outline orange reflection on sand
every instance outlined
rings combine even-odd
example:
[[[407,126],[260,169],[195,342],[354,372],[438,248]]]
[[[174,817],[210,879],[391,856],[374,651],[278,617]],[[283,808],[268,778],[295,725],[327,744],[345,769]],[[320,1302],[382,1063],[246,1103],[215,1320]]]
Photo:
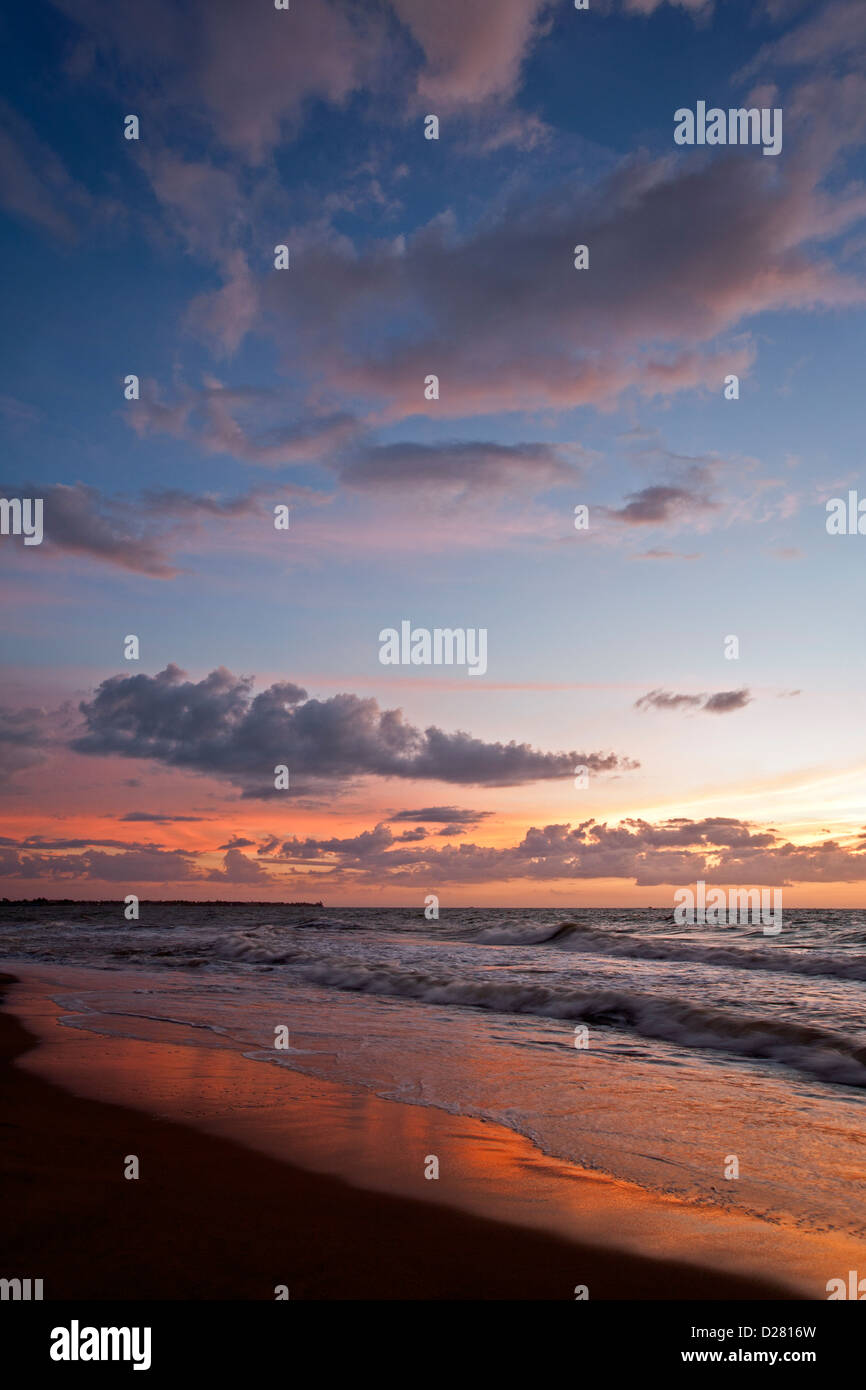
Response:
[[[827,1278],[862,1263],[862,1247],[849,1238],[824,1236],[651,1194],[638,1186],[589,1173],[541,1154],[527,1139],[503,1127],[424,1106],[385,1101],[368,1092],[244,1058],[212,1035],[202,1035],[200,1046],[180,1045],[170,1040],[172,1025],[153,1023],[153,1041],[101,1036],[57,1023],[58,1008],[27,984],[14,988],[9,1006],[43,1042],[19,1064],[81,1096],[132,1106],[242,1144],[283,1161],[339,1177],[357,1188],[403,1195],[454,1207],[503,1222],[539,1228],[586,1244],[693,1262],[701,1266],[761,1276],[813,1298],[824,1298]],[[438,1159],[438,1179],[424,1177],[430,1155]]]

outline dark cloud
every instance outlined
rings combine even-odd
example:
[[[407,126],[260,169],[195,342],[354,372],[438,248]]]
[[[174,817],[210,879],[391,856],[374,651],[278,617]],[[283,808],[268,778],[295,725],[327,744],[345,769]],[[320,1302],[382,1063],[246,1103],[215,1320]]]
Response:
[[[280,857],[286,860],[299,860],[310,862],[335,855],[351,862],[362,863],[375,859],[395,844],[398,840],[387,825],[380,823],[371,831],[365,831],[353,837],[320,839],[309,837],[303,840],[293,837],[283,843],[280,850]]]
[[[0,838],[0,844],[24,850],[53,851],[62,850],[66,851],[87,848],[115,848],[125,850],[140,850],[149,851],[162,848],[151,843],[138,843],[98,837],[74,838],[51,838],[38,835],[33,835],[16,839],[5,837]]]
[[[51,741],[50,723],[46,711],[37,708],[16,709],[0,709],[0,783],[4,783],[17,773],[43,761]]]
[[[712,713],[728,713],[743,708],[753,699],[748,688],[736,690],[694,695],[676,694],[660,689],[654,690],[639,698],[635,703],[635,708],[642,709],[652,708],[670,710],[693,708]]]
[[[476,884],[523,879],[533,881],[608,879],[629,880],[640,886],[685,885],[702,878],[709,883],[756,886],[815,881],[866,881],[866,849],[848,849],[831,840],[803,847],[779,840],[776,830],[755,827],[736,818],[710,817],[699,821],[677,818],[655,824],[634,818],[612,825],[589,820],[573,827],[567,824],[531,828],[517,845],[498,849],[463,841],[459,846],[404,848],[385,824],[347,839],[289,839],[281,846],[280,859],[288,865],[316,864],[323,872],[319,882],[345,885],[357,882],[404,884],[420,889],[439,882]]]
[[[83,483],[45,485],[30,483],[23,485],[0,485],[3,497],[43,498],[44,547],[48,550],[77,554],[154,578],[171,578],[181,572],[168,553],[172,543],[177,541],[180,526],[186,539],[196,523],[222,517],[235,517],[261,510],[261,502],[255,493],[229,499],[193,495],[177,490],[151,492],[138,499],[110,497]]]
[[[728,713],[742,708],[749,703],[752,697],[747,689],[740,689],[731,691],[719,692],[708,697],[703,707],[705,711],[715,713]]]
[[[274,790],[274,769],[287,765],[294,790],[316,782],[337,783],[353,777],[371,776],[437,780],[466,785],[506,786],[571,776],[578,765],[600,773],[637,766],[611,753],[543,752],[526,744],[486,742],[460,730],[450,734],[434,726],[422,730],[406,722],[400,710],[382,710],[375,700],[342,693],[321,702],[293,683],[279,682],[254,696],[251,681],[220,667],[198,683],[189,681],[177,666],[171,665],[157,675],[115,676],[103,682],[93,699],[80,704],[86,731],[70,744],[77,752],[142,758],[228,780],[243,789],[244,796],[285,796]]]
[[[478,811],[450,806],[435,806],[418,809],[410,809],[401,811],[390,818],[391,822],[434,823],[447,822],[453,824],[474,825],[495,814],[489,811]]]
[[[140,883],[169,883],[201,880],[202,875],[186,852],[147,847],[122,850],[112,854],[96,849],[76,854],[61,854],[49,852],[34,853],[6,848],[0,849],[0,877],[94,880],[129,885]]]
[[[61,745],[75,721],[73,706],[66,703],[52,710],[36,707],[16,708],[0,707],[0,786],[4,786],[15,774],[42,763],[56,747]]]
[[[205,818],[197,816],[152,813],[136,811],[128,813],[121,817],[122,822],[151,822],[159,824],[171,824],[185,822],[198,822]]]
[[[354,489],[389,492],[426,491],[436,496],[465,497],[474,494],[508,496],[527,492],[536,495],[550,488],[574,483],[580,476],[573,464],[565,460],[554,446],[538,443],[504,445],[488,442],[429,444],[408,443],[370,446],[356,452],[342,467],[340,476],[343,483]]]
[[[235,837],[230,844],[218,847],[224,852],[223,868],[205,871],[199,866],[200,852],[168,849],[158,845],[129,843],[110,839],[51,839],[36,835],[20,839],[0,838],[0,877],[31,879],[96,881],[123,884],[192,882],[263,883],[271,880],[263,867],[241,854],[241,847],[252,845],[251,841]]]
[[[635,708],[642,709],[648,708],[669,709],[676,709],[701,706],[705,696],[701,695],[678,695],[663,690],[657,689],[639,698],[635,703]]]
[[[707,498],[683,488],[659,485],[653,485],[629,495],[626,504],[620,509],[605,509],[605,514],[615,520],[630,525],[661,524],[677,519],[691,512],[713,510],[718,505]]]
[[[287,423],[279,420],[265,427],[263,414],[286,409],[282,399],[272,392],[224,387],[214,383],[200,390],[183,389],[176,404],[163,404],[155,383],[144,382],[142,399],[128,408],[127,417],[140,436],[163,433],[192,441],[207,453],[226,453],[252,464],[268,466],[314,462],[335,471],[342,485],[355,492],[396,494],[423,493],[437,502],[533,494],[578,482],[585,451],[578,445],[556,445],[534,441],[506,445],[491,441],[455,441],[432,444],[413,442],[373,443],[362,421],[346,411],[322,416],[303,414]],[[293,492],[309,501],[317,498],[307,489],[293,487]]]
[[[700,558],[700,552],[680,553],[657,548],[654,548],[635,556],[636,559],[667,560],[682,560],[691,561]]]
[[[207,881],[244,884],[259,884],[271,881],[271,877],[263,867],[245,856],[238,847],[231,847],[225,852],[222,870],[212,870],[206,875]],[[239,841],[238,844],[250,844],[250,841]]]
[[[269,846],[268,869],[241,853],[240,842],[225,849],[222,869],[203,870],[198,854],[152,846],[29,837],[27,841],[0,839],[0,877],[110,882],[134,887],[136,883],[213,882],[256,885],[286,883],[280,869],[314,868],[319,886],[346,886],[354,883],[404,885],[420,891],[438,883],[484,884],[489,882],[618,879],[642,886],[687,885],[703,878],[707,883],[755,886],[815,882],[866,882],[866,834],[853,849],[831,839],[800,846],[781,839],[777,830],[731,817],[714,816],[695,821],[681,816],[656,823],[633,817],[614,824],[589,819],[576,825],[556,824],[529,828],[517,844],[494,848],[466,841],[437,848],[431,843],[418,844],[412,831],[397,835],[386,823],[346,838],[291,837]]]

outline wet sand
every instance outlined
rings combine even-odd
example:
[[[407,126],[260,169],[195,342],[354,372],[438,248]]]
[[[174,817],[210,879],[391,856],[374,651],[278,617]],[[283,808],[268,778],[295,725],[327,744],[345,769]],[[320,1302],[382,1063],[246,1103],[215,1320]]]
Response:
[[[540,1155],[527,1140],[502,1127],[379,1098],[248,1060],[228,1047],[102,1037],[57,1023],[58,1008],[31,980],[23,991],[4,975],[14,1011],[0,1013],[0,1213],[5,1277],[43,1278],[46,1299],[273,1299],[278,1284],[300,1299],[575,1299],[575,1286],[586,1285],[591,1299],[785,1299],[823,1296],[804,1287],[804,1273],[781,1264],[779,1278],[720,1266],[714,1254],[758,1239],[718,1212],[691,1213],[637,1196],[624,1184],[607,1183]],[[610,1232],[611,1241],[577,1239],[579,1228]],[[123,1177],[128,1155],[138,1156],[141,1177]],[[431,1154],[439,1158],[440,1180],[424,1179]],[[644,1253],[621,1247],[642,1242]]]

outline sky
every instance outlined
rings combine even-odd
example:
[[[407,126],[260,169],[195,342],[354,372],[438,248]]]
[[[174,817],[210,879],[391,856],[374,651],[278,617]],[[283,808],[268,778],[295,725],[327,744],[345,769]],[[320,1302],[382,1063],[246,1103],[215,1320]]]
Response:
[[[0,535],[3,689],[0,711],[0,896],[320,900],[330,905],[555,906],[669,906],[681,885],[782,886],[790,906],[860,906],[865,878],[862,582],[866,537],[828,532],[828,503],[862,487],[862,349],[866,291],[866,7],[858,0],[592,0],[585,11],[566,0],[295,0],[279,11],[270,0],[60,0],[6,12],[0,22],[0,251],[7,274],[0,385],[4,499],[43,499],[43,543]],[[780,110],[783,146],[677,144],[675,112],[697,106]],[[487,666],[381,663],[382,632],[484,630]]]

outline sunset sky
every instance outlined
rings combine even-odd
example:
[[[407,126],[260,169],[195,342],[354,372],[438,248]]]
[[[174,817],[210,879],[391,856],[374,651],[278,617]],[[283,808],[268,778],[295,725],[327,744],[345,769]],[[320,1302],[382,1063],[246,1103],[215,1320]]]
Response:
[[[827,534],[826,502],[861,488],[866,300],[866,7],[861,0],[593,0],[585,13],[566,0],[293,0],[287,12],[267,0],[59,0],[2,17],[1,245],[6,284],[0,405],[5,471],[0,497],[44,498],[44,544],[1,536],[4,690],[0,722],[2,896],[321,899],[330,904],[546,905],[670,905],[675,887],[695,882],[786,886],[785,905],[860,905],[866,877],[863,588],[866,536]],[[782,108],[783,149],[676,146],[673,113],[696,104]],[[380,630],[412,626],[487,629],[488,671],[380,664]],[[290,767],[290,790],[273,790],[274,765]],[[274,529],[275,505],[291,507],[290,530]],[[140,377],[140,400],[124,400],[124,378]],[[590,247],[589,269],[574,269],[574,245]],[[140,661],[123,659],[128,634],[140,638]],[[140,139],[124,139],[126,115],[139,116]],[[290,268],[273,269],[278,244],[289,246]],[[724,399],[727,375],[739,376],[740,399]],[[439,376],[439,400],[424,399],[427,375]],[[576,505],[589,507],[589,529],[574,529]],[[439,140],[424,139],[428,115],[439,116]]]

